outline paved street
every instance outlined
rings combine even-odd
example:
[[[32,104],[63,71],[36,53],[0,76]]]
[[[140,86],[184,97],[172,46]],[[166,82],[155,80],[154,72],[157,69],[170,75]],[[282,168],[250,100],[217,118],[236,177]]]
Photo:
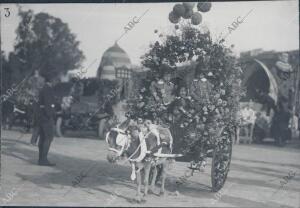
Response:
[[[144,203],[136,204],[133,200],[136,193],[135,185],[130,179],[130,169],[129,164],[121,165],[110,165],[106,159],[106,145],[104,141],[88,138],[55,138],[50,150],[49,160],[56,163],[56,167],[43,167],[37,166],[38,148],[29,145],[30,135],[15,131],[2,131],[2,147],[0,205],[16,205],[31,206],[35,205],[44,206],[127,206],[190,206],[271,207],[300,207],[300,148],[299,144],[282,148],[276,147],[272,144],[266,145],[234,145],[231,169],[225,186],[218,195],[210,191],[210,161],[204,173],[197,172],[182,185],[176,185],[175,181],[185,173],[187,164],[177,161],[168,173],[166,184],[167,196],[149,195]]]

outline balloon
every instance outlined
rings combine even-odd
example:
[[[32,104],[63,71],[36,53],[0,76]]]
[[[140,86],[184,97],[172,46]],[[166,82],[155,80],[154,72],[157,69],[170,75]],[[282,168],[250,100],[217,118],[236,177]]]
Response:
[[[202,15],[200,13],[197,12],[193,13],[193,14],[191,18],[191,23],[194,25],[199,25],[201,23],[202,19]]]
[[[171,23],[176,24],[179,22],[180,18],[181,17],[176,16],[173,11],[169,13],[169,19]]]
[[[196,3],[188,2],[184,2],[182,3],[186,10],[187,9],[188,10],[192,10],[194,8],[195,4]]]
[[[184,15],[185,13],[185,7],[181,4],[176,4],[175,6],[174,4],[173,11],[174,12],[176,16],[180,17]]]
[[[186,10],[184,15],[182,16],[184,19],[188,19],[192,17],[193,13],[193,10]]]
[[[211,8],[212,4],[209,2],[199,2],[197,5],[198,12],[199,11],[204,12],[208,12]]]

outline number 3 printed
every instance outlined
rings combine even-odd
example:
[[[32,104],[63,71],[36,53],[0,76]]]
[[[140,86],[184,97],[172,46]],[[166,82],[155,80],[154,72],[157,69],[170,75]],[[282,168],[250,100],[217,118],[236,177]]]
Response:
[[[9,17],[10,16],[10,12],[9,8],[4,8],[6,12],[5,13],[5,17]]]

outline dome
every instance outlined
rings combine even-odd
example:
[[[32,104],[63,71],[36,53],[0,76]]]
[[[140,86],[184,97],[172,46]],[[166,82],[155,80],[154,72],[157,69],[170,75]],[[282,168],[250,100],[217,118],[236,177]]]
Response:
[[[108,48],[103,54],[99,68],[98,67],[97,77],[103,79],[109,79],[111,80],[116,79],[115,76],[115,68],[117,68],[125,66],[129,68],[130,68],[131,62],[128,55],[127,54],[116,42],[112,47]]]

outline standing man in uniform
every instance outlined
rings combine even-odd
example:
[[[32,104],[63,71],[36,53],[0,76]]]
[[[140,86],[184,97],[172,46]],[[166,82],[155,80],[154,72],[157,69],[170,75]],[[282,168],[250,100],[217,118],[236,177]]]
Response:
[[[38,98],[40,90],[43,88],[45,82],[43,77],[41,76],[40,75],[38,70],[35,70],[34,75],[29,80],[30,85],[31,89],[30,91],[31,95],[33,98],[33,130],[31,139],[31,143],[32,145],[36,145],[39,135],[38,115],[39,113]]]
[[[54,137],[54,119],[55,115],[54,106],[55,108],[54,101],[55,100],[54,93],[53,88],[52,88],[55,83],[54,82],[54,77],[51,77],[50,74],[45,74],[45,82],[46,82],[39,95],[39,105],[40,109],[39,118],[39,131],[40,137],[38,146],[39,148],[39,158],[38,165],[45,166],[55,166],[55,164],[49,162],[47,158],[51,143]]]

